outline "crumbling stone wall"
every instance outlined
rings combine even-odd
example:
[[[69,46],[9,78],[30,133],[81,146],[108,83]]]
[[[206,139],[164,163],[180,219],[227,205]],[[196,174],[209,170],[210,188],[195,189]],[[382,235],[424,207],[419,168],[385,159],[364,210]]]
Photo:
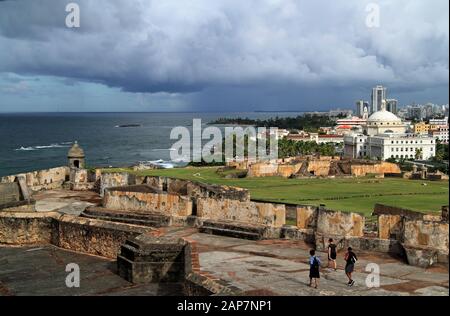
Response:
[[[168,192],[170,194],[176,194],[190,197],[191,199],[206,198],[213,198],[223,199],[225,198],[246,201],[250,200],[250,195],[248,190],[239,188],[220,185],[212,185],[186,180],[182,180],[173,178],[161,177],[146,177],[146,184],[155,189]]]
[[[91,190],[95,188],[96,180],[96,173],[90,172],[89,170],[85,169],[71,169],[70,172],[70,189],[74,191],[84,191]]]
[[[56,189],[60,189],[69,177],[70,171],[68,167],[59,167],[50,169],[37,171],[2,177],[0,180],[1,183],[10,183],[15,181],[19,177],[25,177],[27,186],[33,191],[49,190]]]
[[[32,213],[32,215],[25,213],[4,213],[0,212],[0,244],[26,245],[27,244],[46,244],[51,243],[54,225],[53,218],[44,213]]]
[[[363,164],[364,163],[356,164],[351,164],[351,173],[353,176],[360,177],[365,176],[369,174],[401,174],[400,168],[397,164],[385,162],[378,162],[373,164],[369,163]]]
[[[61,248],[100,256],[108,258],[115,259],[120,249],[120,247],[127,239],[132,238],[144,233],[151,232],[151,228],[146,228],[139,226],[89,219],[67,215],[63,215],[53,212],[48,213],[0,213],[0,244],[22,245],[31,244],[52,244]]]
[[[445,251],[448,253],[449,245],[449,224],[445,222],[425,221],[409,220],[405,220],[404,239],[404,244],[407,246],[414,246],[429,247]]]
[[[404,241],[403,245],[407,258],[409,264],[426,268],[435,264],[436,263],[441,263],[448,264],[449,260],[449,224],[445,222],[428,221],[406,220],[405,222]]]
[[[404,230],[404,217],[400,215],[379,215],[378,218],[378,237],[381,239],[388,239],[401,240]]]
[[[278,176],[278,164],[272,163],[256,163],[249,165],[247,177],[263,177]]]
[[[308,173],[309,173],[315,176],[327,176],[330,174],[331,160],[312,160],[308,162]]]
[[[212,198],[202,198],[197,201],[197,214],[201,219],[219,221],[232,221],[257,225],[264,225],[276,228],[282,227],[285,223],[286,211],[285,205],[275,204],[270,203],[244,202],[236,200],[226,199],[221,200]]]
[[[188,197],[156,191],[148,186],[139,185],[141,186],[131,186],[107,189],[105,192],[104,203],[105,207],[113,210],[147,212],[155,212],[170,216],[188,216],[192,215],[192,202]]]
[[[297,227],[300,229],[306,229],[315,228],[317,224],[316,222],[317,214],[317,207],[307,206],[297,206],[296,211],[297,209]]]
[[[115,259],[119,253],[121,245],[124,244],[127,239],[135,237],[149,230],[146,228],[125,224],[108,222],[65,215],[57,219],[52,243],[58,247],[74,251],[96,255],[108,258]]]
[[[298,163],[294,164],[282,165],[283,164],[278,165],[278,170],[277,175],[286,178],[288,178],[295,174],[299,172],[303,164],[304,163]]]
[[[348,213],[319,209],[317,219],[317,232],[320,234],[334,235],[348,237],[360,237],[364,235],[365,218],[362,215],[354,213]]]
[[[100,191],[100,195],[104,197],[105,190],[109,188],[125,186],[132,185],[134,185],[136,182],[135,176],[125,172],[119,173],[114,173],[104,172],[101,176]]]
[[[18,177],[15,182],[7,183],[0,183],[0,211],[6,211],[11,212],[20,211],[25,212],[30,211],[30,212],[35,210],[34,206],[36,202],[31,198],[31,194],[26,185],[24,177]]]
[[[444,221],[448,223],[449,221],[449,206],[443,206],[442,209],[441,213],[442,221]]]
[[[276,163],[272,162],[265,162],[242,165],[235,165],[241,168],[245,167],[248,171],[248,177],[261,177],[280,176],[288,178],[295,175],[300,176],[316,176],[321,177],[346,175],[351,176],[362,177],[371,174],[401,174],[400,168],[397,164],[384,162],[353,160],[341,160],[340,158],[328,157],[298,157],[291,159],[281,160]]]
[[[0,183],[0,206],[3,205],[12,203],[17,202],[21,200],[21,195],[20,188],[17,182],[13,182],[9,183]]]

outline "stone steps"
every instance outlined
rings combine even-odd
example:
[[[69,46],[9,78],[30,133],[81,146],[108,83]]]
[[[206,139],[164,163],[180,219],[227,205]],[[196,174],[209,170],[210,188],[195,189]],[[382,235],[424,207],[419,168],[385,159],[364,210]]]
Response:
[[[241,223],[226,222],[204,221],[202,225],[199,229],[200,232],[210,234],[237,238],[251,240],[261,240],[264,238],[267,228],[263,226],[255,226],[240,224]]]
[[[103,220],[107,221],[124,223],[145,226],[158,228],[161,227],[166,227],[170,225],[170,218],[171,217],[156,213],[135,213],[128,211],[119,211],[111,210],[103,208],[95,207],[90,207],[81,213],[81,217]]]

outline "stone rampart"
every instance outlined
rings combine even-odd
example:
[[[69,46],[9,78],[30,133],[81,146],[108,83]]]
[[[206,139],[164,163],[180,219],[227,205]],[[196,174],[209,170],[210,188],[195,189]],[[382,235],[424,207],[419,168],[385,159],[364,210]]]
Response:
[[[136,186],[128,186],[124,187],[110,188],[105,191],[104,204],[105,208],[114,210],[123,211],[151,212],[164,214],[170,216],[177,216],[184,217],[192,215],[192,202],[188,197],[162,192],[145,185],[138,185]]]
[[[102,172],[101,176],[100,185],[100,195],[103,196],[105,192],[106,189],[116,187],[126,186],[130,185],[134,185],[136,184],[136,180],[135,176],[130,174],[131,173],[123,172],[118,172],[120,173],[112,172]]]
[[[236,200],[225,199],[221,200],[212,198],[202,198],[197,201],[197,213],[198,217],[204,220],[223,221],[230,221],[256,225],[263,225],[276,228],[279,228],[285,225],[286,211],[285,205],[268,203],[260,203],[248,201],[244,202]]]
[[[10,183],[15,181],[19,177],[24,177],[27,185],[32,191],[38,191],[45,190],[58,189],[62,188],[63,184],[68,180],[70,175],[70,171],[68,167],[59,167],[55,168],[37,171],[31,172],[8,176],[2,177],[0,180],[1,183]]]
[[[105,257],[113,259],[117,256],[121,245],[128,239],[149,231],[150,233],[151,229],[133,225],[109,222],[66,215],[62,215],[54,212],[48,213],[0,213],[0,244],[20,245],[31,244],[52,244],[61,248]]]

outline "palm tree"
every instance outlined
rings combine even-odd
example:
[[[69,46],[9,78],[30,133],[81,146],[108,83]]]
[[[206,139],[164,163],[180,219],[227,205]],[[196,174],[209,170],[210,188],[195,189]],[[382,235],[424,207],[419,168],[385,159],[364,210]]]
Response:
[[[422,160],[423,158],[423,150],[422,148],[418,149],[420,148],[416,149],[415,158],[417,160]]]

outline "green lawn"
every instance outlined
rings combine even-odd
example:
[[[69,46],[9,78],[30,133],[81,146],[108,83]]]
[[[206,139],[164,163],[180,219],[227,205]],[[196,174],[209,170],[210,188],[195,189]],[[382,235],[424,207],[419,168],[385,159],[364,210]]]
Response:
[[[367,215],[371,214],[376,203],[380,203],[425,212],[439,212],[442,206],[449,204],[449,182],[440,182],[418,181],[391,178],[385,179],[362,178],[356,179],[288,179],[277,177],[234,179],[226,179],[216,173],[216,168],[181,168],[177,169],[153,170],[136,173],[142,175],[165,176],[191,180],[214,184],[221,184],[249,189],[253,199],[265,201],[309,205],[325,204],[328,208],[337,210],[357,212]]]

